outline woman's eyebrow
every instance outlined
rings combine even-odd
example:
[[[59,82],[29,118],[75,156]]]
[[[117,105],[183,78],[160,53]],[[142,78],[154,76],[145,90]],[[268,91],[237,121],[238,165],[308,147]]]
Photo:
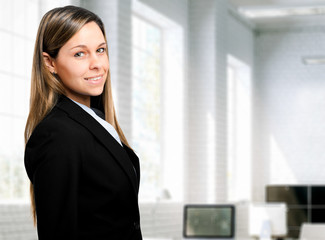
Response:
[[[105,45],[106,45],[106,42],[104,42],[100,44],[99,43],[98,47]]]
[[[82,45],[78,45],[71,48],[69,49],[71,50],[75,48],[88,48],[86,47],[88,46],[84,45],[80,44]],[[105,45],[106,45],[106,42],[104,42],[100,44],[99,43],[98,47]]]
[[[75,48],[87,48],[87,46],[85,45],[79,45],[75,46],[69,49],[71,50]]]

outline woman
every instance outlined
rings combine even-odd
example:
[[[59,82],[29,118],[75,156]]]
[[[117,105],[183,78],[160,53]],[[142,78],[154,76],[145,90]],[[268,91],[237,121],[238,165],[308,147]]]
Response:
[[[45,14],[40,23],[35,46],[31,84],[30,110],[25,131],[26,148],[25,153],[25,167],[31,183],[31,196],[34,219],[37,224],[39,240],[64,239],[75,240],[106,239],[142,239],[139,222],[138,193],[140,172],[138,158],[129,145],[117,121],[112,96],[106,40],[103,23],[97,15],[85,9],[73,6],[67,6],[62,8],[56,8]]]

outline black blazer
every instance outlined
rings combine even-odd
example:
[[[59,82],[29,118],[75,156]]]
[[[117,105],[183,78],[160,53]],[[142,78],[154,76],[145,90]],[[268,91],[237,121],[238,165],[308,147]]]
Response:
[[[33,184],[36,206],[38,235],[40,240],[64,239],[75,240],[90,240],[127,239],[138,240],[142,239],[140,227],[140,221],[138,203],[138,194],[140,174],[138,157],[132,150],[125,145],[121,146],[96,120],[76,104],[65,96],[61,96],[58,102],[51,112],[37,125],[26,145],[25,152],[25,167],[29,178]]]

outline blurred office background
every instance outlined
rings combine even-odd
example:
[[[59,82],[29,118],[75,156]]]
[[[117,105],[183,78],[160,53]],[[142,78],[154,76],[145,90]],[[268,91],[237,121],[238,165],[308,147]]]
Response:
[[[233,203],[240,204],[246,202],[265,201],[266,185],[316,185],[325,183],[325,80],[325,15],[325,0],[87,0],[0,0],[0,196],[0,239],[36,239],[29,209],[29,184],[23,164],[24,144],[23,134],[29,106],[30,77],[34,44],[39,22],[44,13],[53,8],[71,4],[84,7],[98,14],[104,21],[107,34],[114,99],[118,116],[122,129],[141,160],[142,176],[140,192],[141,223],[144,237],[166,237],[181,240],[182,232],[183,204],[188,203]],[[245,235],[247,231],[246,217],[236,219],[237,235]]]

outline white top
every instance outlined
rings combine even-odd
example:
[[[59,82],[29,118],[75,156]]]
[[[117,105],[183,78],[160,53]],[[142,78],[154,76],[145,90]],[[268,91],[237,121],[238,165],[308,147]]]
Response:
[[[114,137],[119,144],[123,147],[123,146],[120,139],[118,134],[113,126],[109,123],[98,116],[92,109],[85,105],[77,102],[71,99],[71,100],[77,104],[85,111],[101,124],[107,131],[108,133]]]

